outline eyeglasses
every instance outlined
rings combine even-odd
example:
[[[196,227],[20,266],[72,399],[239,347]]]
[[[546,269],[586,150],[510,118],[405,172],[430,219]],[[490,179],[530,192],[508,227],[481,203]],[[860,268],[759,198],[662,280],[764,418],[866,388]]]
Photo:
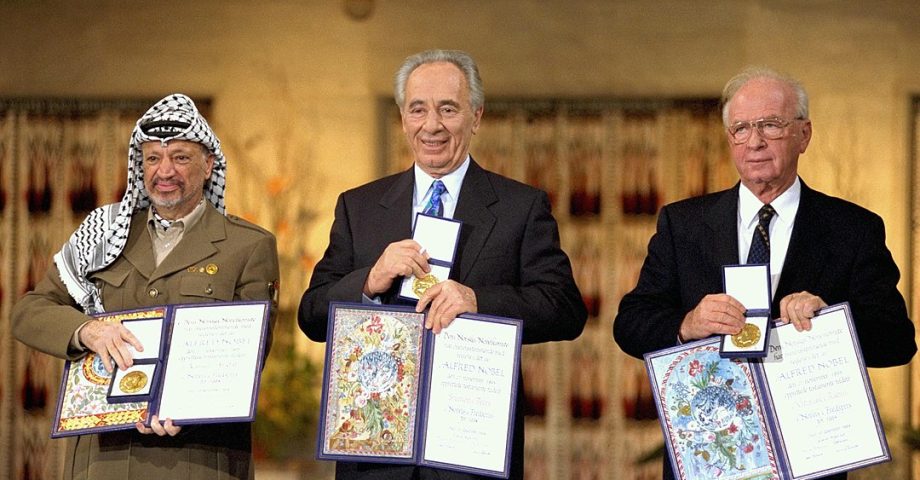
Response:
[[[786,133],[786,127],[799,118],[795,118],[791,120],[786,120],[776,117],[772,117],[749,121],[743,121],[737,122],[729,126],[727,130],[732,142],[736,144],[742,144],[748,141],[753,131],[756,129],[761,137],[771,140],[779,139],[784,137]]]

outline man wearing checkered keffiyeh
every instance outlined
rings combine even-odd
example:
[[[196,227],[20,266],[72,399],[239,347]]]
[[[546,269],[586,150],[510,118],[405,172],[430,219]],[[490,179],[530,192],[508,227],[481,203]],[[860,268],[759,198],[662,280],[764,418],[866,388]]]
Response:
[[[214,160],[210,178],[205,184],[205,197],[223,214],[225,210],[224,193],[226,170],[226,160],[220,148],[220,142],[204,118],[199,113],[191,99],[184,95],[176,94],[164,98],[148,110],[137,122],[132,134],[129,147],[128,175],[126,191],[121,202],[117,204],[109,204],[96,209],[84,220],[54,259],[69,293],[89,313],[100,313],[104,311],[98,290],[87,278],[87,274],[104,268],[122,253],[128,236],[132,216],[138,210],[150,206],[150,196],[145,188],[142,143],[158,141],[165,145],[170,140],[183,140],[199,143],[208,149]]]
[[[218,139],[189,97],[175,93],[160,100],[137,121],[129,143],[127,188],[122,201],[92,210],[56,256],[44,279],[15,305],[12,313],[13,333],[22,342],[47,354],[93,366],[107,384],[115,363],[122,370],[134,364],[129,347],[155,349],[157,345],[143,345],[123,324],[93,320],[95,314],[172,304],[276,299],[279,273],[275,238],[266,230],[224,212],[226,162]],[[125,478],[173,478],[182,471],[182,478],[253,478],[249,423],[210,424],[181,427],[153,416],[149,428],[140,423],[123,425],[121,430],[69,438],[64,478],[120,479]],[[72,405],[74,418],[96,414],[91,400]],[[273,302],[272,325],[276,309]]]

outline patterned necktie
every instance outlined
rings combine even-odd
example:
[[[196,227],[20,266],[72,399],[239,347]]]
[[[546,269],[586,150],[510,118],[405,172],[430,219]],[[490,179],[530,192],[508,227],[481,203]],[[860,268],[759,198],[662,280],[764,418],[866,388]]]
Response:
[[[444,183],[440,180],[434,180],[433,185],[432,192],[429,200],[426,206],[423,210],[424,214],[435,216],[443,216],[443,205],[441,199],[442,194],[447,191]]]
[[[749,264],[769,264],[770,258],[769,223],[776,212],[771,205],[766,204],[758,211],[758,224],[755,229],[752,239],[747,262]]]

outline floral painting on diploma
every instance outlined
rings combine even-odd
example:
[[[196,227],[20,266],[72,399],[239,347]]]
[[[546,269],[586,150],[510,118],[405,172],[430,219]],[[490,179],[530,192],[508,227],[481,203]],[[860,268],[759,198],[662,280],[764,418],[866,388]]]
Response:
[[[655,369],[665,374],[656,383],[659,389],[660,409],[666,418],[669,429],[667,440],[675,456],[676,469],[682,479],[763,479],[778,478],[778,468],[774,452],[767,435],[759,395],[753,388],[754,380],[747,360],[720,358],[718,345],[704,345],[654,360],[663,362]]]
[[[412,312],[385,312],[359,309],[337,308],[335,315],[335,325],[330,343],[331,353],[327,404],[325,408],[324,437],[327,443],[321,447],[328,454],[339,454],[412,458],[414,454],[415,429],[419,386],[419,364],[422,352],[423,327],[424,315]]]
[[[105,370],[101,358],[93,352],[78,360],[65,363],[62,393],[59,397],[56,417],[52,433],[53,437],[126,429],[133,429],[136,422],[146,420],[148,402],[109,403],[107,396],[112,375]],[[139,319],[163,319],[166,309],[160,308],[98,316],[101,321],[116,322]]]

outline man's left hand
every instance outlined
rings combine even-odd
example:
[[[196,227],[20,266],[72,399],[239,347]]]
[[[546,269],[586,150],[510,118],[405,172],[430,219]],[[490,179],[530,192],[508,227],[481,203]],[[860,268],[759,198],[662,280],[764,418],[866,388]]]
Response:
[[[459,315],[466,313],[475,313],[479,310],[475,293],[472,289],[452,280],[446,280],[428,288],[417,303],[416,312],[422,312],[430,303],[430,310],[426,318],[425,328],[431,329],[436,334],[446,327]]]
[[[178,434],[181,430],[181,426],[177,426],[173,425],[172,420],[168,419],[161,423],[157,415],[153,415],[151,418],[151,427],[144,426],[142,422],[137,422],[135,426],[138,431],[143,434],[156,434],[162,437],[167,435],[174,436]]]
[[[780,301],[780,320],[786,323],[792,323],[795,327],[797,331],[806,331],[811,330],[811,320],[815,315],[816,311],[827,306],[823,299],[806,291],[789,294]]]

